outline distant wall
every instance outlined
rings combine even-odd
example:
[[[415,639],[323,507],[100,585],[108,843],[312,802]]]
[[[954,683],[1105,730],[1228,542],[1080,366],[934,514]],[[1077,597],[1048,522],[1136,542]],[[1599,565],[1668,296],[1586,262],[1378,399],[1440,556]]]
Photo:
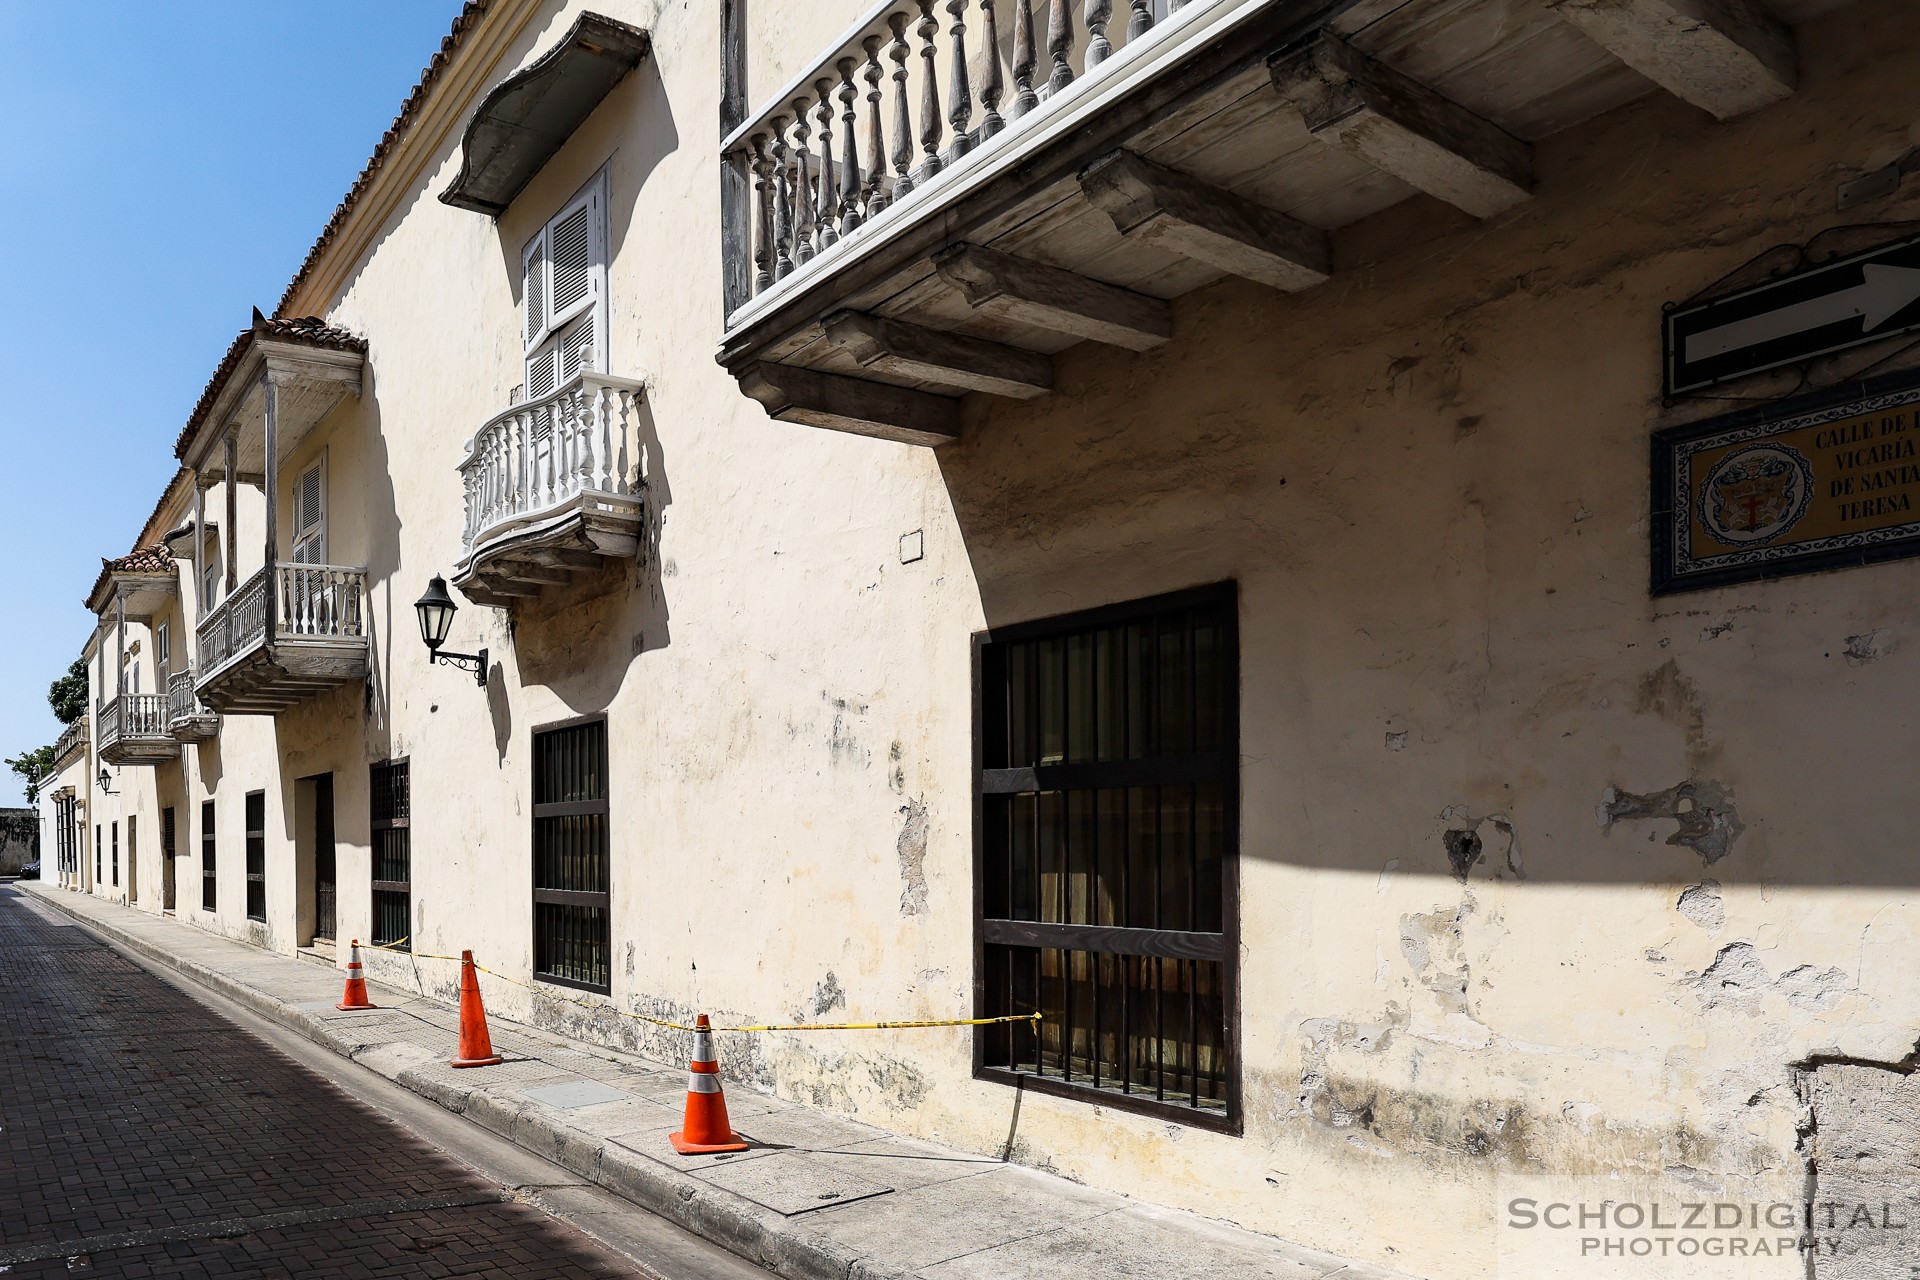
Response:
[[[17,875],[24,864],[35,860],[39,814],[34,808],[0,808],[0,875]]]

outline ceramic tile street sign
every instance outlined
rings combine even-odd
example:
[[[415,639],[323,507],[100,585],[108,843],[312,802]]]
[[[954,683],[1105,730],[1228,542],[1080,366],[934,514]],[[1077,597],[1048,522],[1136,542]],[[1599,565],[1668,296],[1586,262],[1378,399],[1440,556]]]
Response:
[[[1668,396],[1816,357],[1920,328],[1920,236],[1840,259],[1747,290],[1670,311],[1665,318],[1665,383]]]
[[[1660,594],[1920,555],[1920,374],[1907,373],[1655,433],[1652,441],[1652,592]]]

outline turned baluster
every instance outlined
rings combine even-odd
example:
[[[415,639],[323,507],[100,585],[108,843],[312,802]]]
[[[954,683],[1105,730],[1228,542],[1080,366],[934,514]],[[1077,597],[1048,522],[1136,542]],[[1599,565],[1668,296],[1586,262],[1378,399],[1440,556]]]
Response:
[[[1085,65],[1089,71],[1109,57],[1113,50],[1105,30],[1111,18],[1112,5],[1111,0],[1085,0],[1085,21],[1088,29],[1089,39]]]
[[[518,504],[520,510],[528,510],[534,503],[534,484],[533,463],[528,444],[529,437],[527,415],[522,411],[511,416],[508,425],[510,445],[516,460]]]
[[[914,189],[911,173],[913,150],[907,63],[910,51],[904,30],[909,16],[904,13],[896,13],[887,18],[894,37],[889,44],[888,55],[895,65],[891,77],[895,83],[894,148],[891,157],[896,174],[892,198],[896,203]]]
[[[1152,27],[1154,23],[1152,8],[1152,0],[1132,0],[1132,12],[1127,31],[1127,38],[1129,43],[1145,35]]]
[[[767,289],[772,284],[772,210],[770,190],[772,163],[766,151],[767,134],[754,134],[749,140],[751,158],[750,167],[754,175],[756,202],[754,222],[754,260],[756,267],[754,290],[756,294]]]
[[[823,253],[838,240],[837,213],[839,206],[837,174],[833,145],[832,78],[824,77],[814,82],[817,105],[815,114],[819,122],[820,163],[816,209],[818,232],[818,250]]]
[[[923,170],[927,178],[937,174],[941,168],[939,146],[943,133],[937,77],[935,39],[938,32],[938,23],[932,12],[934,0],[915,0],[922,15],[916,29],[922,40],[921,56],[922,60],[921,145],[924,153]]]
[[[980,0],[983,17],[982,35],[984,63],[980,99],[985,111],[981,131],[982,139],[992,137],[1004,128],[1004,121],[998,110],[1005,88],[999,55],[997,23],[994,7],[995,0]]]
[[[966,154],[973,143],[967,128],[974,110],[965,45],[965,11],[968,0],[945,0],[951,19],[949,34],[951,44],[950,59],[950,109],[948,118],[952,128],[953,139],[949,149],[950,162]]]
[[[815,255],[815,227],[816,219],[813,187],[809,169],[811,128],[808,115],[809,100],[803,97],[792,101],[796,119],[795,173],[794,260],[796,267],[804,265]]]
[[[613,456],[611,433],[612,427],[612,415],[610,403],[611,389],[604,386],[597,387],[595,413],[599,420],[601,440],[596,469],[596,487],[603,491],[612,492],[612,481],[611,464]]]
[[[775,256],[774,275],[775,281],[785,279],[794,268],[789,249],[792,232],[792,216],[788,187],[788,146],[786,132],[786,116],[775,115],[770,122],[773,133],[773,162],[775,181],[775,198],[773,216],[773,241]]]
[[[881,85],[883,71],[879,59],[879,49],[884,40],[877,34],[865,38],[862,45],[868,57],[862,74],[867,85],[868,123],[868,183],[866,193],[866,211],[869,218],[883,211],[889,203],[886,181],[887,155]]]
[[[636,491],[630,469],[631,414],[633,399],[632,393],[623,389],[618,393],[619,417],[619,446],[617,492],[623,495],[630,495]]]
[[[1032,80],[1037,64],[1033,27],[1032,0],[1015,0],[1012,57],[1012,72],[1014,79],[1015,95],[1011,108],[1011,116],[1017,120],[1038,105],[1038,96],[1034,90]]]
[[[856,141],[857,118],[854,104],[857,96],[853,73],[860,63],[852,57],[838,59],[836,66],[841,78],[838,94],[842,107],[841,118],[841,167],[839,187],[840,226],[842,235],[849,235],[861,225],[863,184]]]
[[[574,492],[581,492],[592,488],[594,483],[593,401],[591,389],[584,383],[567,398],[573,407],[576,437],[576,481]]]
[[[1070,61],[1075,39],[1072,25],[1071,0],[1049,0],[1048,49],[1053,62],[1047,88],[1050,93],[1057,93],[1068,87],[1075,77]]]

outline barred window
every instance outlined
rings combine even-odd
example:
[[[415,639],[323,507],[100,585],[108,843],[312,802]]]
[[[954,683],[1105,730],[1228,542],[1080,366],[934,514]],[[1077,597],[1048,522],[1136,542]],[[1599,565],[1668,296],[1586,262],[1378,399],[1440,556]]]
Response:
[[[202,910],[211,913],[217,910],[216,875],[216,803],[212,800],[205,800],[201,807],[201,850]]]
[[[1235,1034],[1238,696],[1235,589],[1227,584],[987,633],[979,638],[981,966],[986,1016],[1041,1012],[1043,1022],[981,1029],[978,1074],[1215,1128],[1236,1129],[1239,1124]]]
[[[104,879],[103,868],[103,825],[96,822],[94,846],[94,881],[97,886]]]
[[[410,949],[411,890],[410,861],[410,762],[400,760],[372,765],[370,791],[371,803],[373,942],[377,945]]]
[[[262,790],[245,794],[245,841],[246,913],[249,920],[264,922],[266,918],[265,856],[265,794]]]
[[[119,885],[119,874],[120,862],[119,823],[116,821],[110,824],[111,854],[110,862],[111,878],[111,884],[116,887]]]
[[[534,734],[533,831],[534,976],[548,982],[608,993],[611,974],[609,817],[606,720],[594,719]]]

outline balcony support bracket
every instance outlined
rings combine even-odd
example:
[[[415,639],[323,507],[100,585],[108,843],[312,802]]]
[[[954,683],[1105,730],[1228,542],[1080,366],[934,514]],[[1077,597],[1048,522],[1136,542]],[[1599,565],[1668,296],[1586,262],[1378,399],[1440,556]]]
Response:
[[[1428,87],[1362,53],[1324,30],[1307,47],[1276,57],[1270,65],[1274,85],[1301,114],[1312,136],[1476,217],[1485,219],[1512,208],[1531,197],[1532,163],[1529,145]]]
[[[1790,31],[1758,0],[1551,0],[1551,9],[1620,60],[1676,96],[1724,120],[1742,116],[1791,96],[1797,82],[1795,49]]]
[[[1080,174],[1080,188],[1090,203],[1109,218],[1120,235],[1284,291],[1300,291],[1325,282],[1331,274],[1331,252],[1328,235],[1283,213],[1121,149],[1100,159]]]
[[[769,415],[777,420],[907,443],[933,446],[954,441],[961,430],[958,400],[924,392],[776,363],[756,362],[737,375],[743,391],[766,407]]]
[[[972,391],[1018,399],[1031,399],[1049,392],[1054,384],[1050,357],[999,343],[847,310],[828,317],[823,324],[828,340],[854,358],[864,368],[899,377],[919,379],[958,391]]]
[[[1171,308],[1165,301],[1085,277],[1076,273],[968,243],[941,251],[932,259],[939,276],[958,289],[968,305],[975,311],[1009,321],[1137,351],[1146,351],[1167,342],[1172,334]]]

